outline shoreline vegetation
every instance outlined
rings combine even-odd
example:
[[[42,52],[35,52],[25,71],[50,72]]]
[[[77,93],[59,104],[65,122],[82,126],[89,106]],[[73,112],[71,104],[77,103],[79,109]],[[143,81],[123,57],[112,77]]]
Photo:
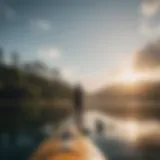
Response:
[[[71,108],[72,86],[66,81],[65,81],[59,69],[55,68],[52,69],[42,62],[37,60],[29,62],[24,62],[20,60],[20,56],[17,52],[13,52],[10,57],[10,61],[8,64],[6,59],[5,52],[0,48],[0,108],[1,112],[0,113],[0,133],[15,133],[19,130],[26,128],[30,128],[39,127],[46,123],[52,122],[54,124],[59,123],[57,122],[69,115]]]

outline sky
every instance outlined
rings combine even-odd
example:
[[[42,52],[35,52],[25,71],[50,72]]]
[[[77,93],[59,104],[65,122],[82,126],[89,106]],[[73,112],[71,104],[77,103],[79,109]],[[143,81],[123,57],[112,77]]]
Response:
[[[90,91],[111,82],[117,70],[123,70],[131,65],[134,54],[135,51],[152,39],[159,35],[160,31],[159,0],[79,0],[0,0],[0,45],[5,51],[7,58],[12,51],[16,51],[20,54],[22,62],[38,59],[44,61],[50,68],[55,67],[60,68],[62,73],[67,80],[74,83],[77,82],[82,82],[86,89]]]

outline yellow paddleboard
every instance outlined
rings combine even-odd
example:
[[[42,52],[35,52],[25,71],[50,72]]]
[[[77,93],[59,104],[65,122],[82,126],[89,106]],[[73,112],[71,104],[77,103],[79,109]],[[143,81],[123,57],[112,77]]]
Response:
[[[74,125],[65,130],[58,132],[57,135],[52,138],[49,139],[40,145],[39,149],[33,154],[30,160],[107,160],[100,151],[93,143],[90,139],[83,135],[78,131]]]

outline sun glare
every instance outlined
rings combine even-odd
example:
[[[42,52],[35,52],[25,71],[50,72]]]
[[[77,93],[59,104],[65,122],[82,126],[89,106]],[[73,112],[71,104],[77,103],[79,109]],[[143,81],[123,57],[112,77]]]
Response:
[[[129,83],[133,83],[138,81],[139,80],[139,76],[138,73],[137,73],[132,70],[128,70],[126,71],[120,75],[120,79],[119,80],[123,82]]]
[[[136,140],[138,136],[138,124],[135,122],[129,122],[126,124],[126,128],[128,133],[128,138],[133,141],[137,141]]]

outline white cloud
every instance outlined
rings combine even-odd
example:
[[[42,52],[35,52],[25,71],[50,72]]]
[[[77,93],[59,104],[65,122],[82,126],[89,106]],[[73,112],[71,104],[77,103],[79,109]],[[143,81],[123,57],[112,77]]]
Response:
[[[38,57],[43,60],[53,60],[57,59],[61,57],[61,53],[59,49],[55,48],[49,48],[47,49],[43,49],[38,52]]]
[[[143,21],[140,25],[138,30],[140,34],[141,34],[147,37],[150,37],[153,31],[153,29],[151,28],[149,23],[144,22]]]
[[[155,25],[153,27],[152,21],[156,14],[160,9],[160,0],[142,0],[141,7],[141,12],[143,16],[140,24],[138,28],[139,33],[143,35],[144,36],[149,39],[153,39],[157,37],[160,33],[159,26]]]
[[[44,30],[45,31],[49,31],[51,29],[51,25],[49,21],[43,20],[30,20],[30,23],[31,27],[32,27],[36,29]]]
[[[145,37],[150,40],[154,40],[155,39],[159,36],[160,36],[160,25],[158,26],[159,25],[155,26],[152,26],[148,23],[143,23],[139,26],[139,30],[138,28],[139,33],[143,35]]]
[[[142,15],[149,17],[153,16],[158,12],[160,5],[160,0],[142,0],[141,7],[141,11]]]

